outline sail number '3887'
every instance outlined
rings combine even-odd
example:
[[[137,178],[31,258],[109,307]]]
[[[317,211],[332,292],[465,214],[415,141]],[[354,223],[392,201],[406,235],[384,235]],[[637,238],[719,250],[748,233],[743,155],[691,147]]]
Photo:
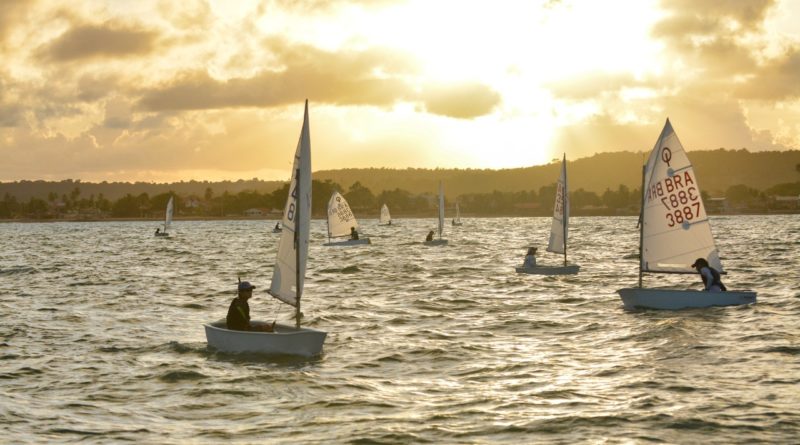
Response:
[[[668,227],[672,227],[678,224],[682,224],[693,220],[700,217],[701,205],[701,198],[691,171],[686,171],[663,179],[655,184],[651,185],[648,191],[648,202],[655,199],[660,200],[666,210],[665,215]]]

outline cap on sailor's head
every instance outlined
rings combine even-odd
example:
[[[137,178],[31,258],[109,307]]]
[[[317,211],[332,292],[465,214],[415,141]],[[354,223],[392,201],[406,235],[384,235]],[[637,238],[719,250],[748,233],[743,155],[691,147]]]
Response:
[[[250,283],[247,281],[243,281],[238,284],[238,289],[239,291],[243,291],[255,289],[255,286]]]

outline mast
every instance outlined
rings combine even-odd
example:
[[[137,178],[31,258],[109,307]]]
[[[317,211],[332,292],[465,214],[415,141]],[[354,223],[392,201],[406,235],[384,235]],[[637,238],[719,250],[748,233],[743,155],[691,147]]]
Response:
[[[296,213],[294,237],[296,278],[296,299],[295,312],[296,328],[300,329],[301,309],[301,298],[302,290],[301,281],[300,252],[300,239],[299,234],[302,215],[301,214],[301,202],[302,190],[297,194],[296,201]],[[297,189],[300,189],[301,170],[299,166],[296,171],[297,183]]]
[[[642,281],[643,273],[642,269],[643,253],[643,235],[644,217],[645,193],[645,176],[647,165],[648,164],[644,163],[642,169],[641,194],[641,203],[639,221],[640,236],[639,239],[639,270],[638,287],[641,288],[642,286]]]
[[[564,186],[562,201],[563,199],[562,208],[562,217],[564,252],[564,266],[567,267],[567,226],[568,204],[568,193],[567,182],[566,161],[564,153],[562,162],[562,166],[564,174]]]

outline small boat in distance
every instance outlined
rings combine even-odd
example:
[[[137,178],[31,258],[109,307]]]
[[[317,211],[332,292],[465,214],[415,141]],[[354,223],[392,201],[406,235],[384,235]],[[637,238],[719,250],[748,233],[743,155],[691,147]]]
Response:
[[[295,307],[295,327],[276,323],[273,332],[228,330],[225,319],[204,325],[209,346],[220,351],[233,353],[248,352],[282,355],[295,355],[307,357],[320,355],[327,333],[325,332],[301,326],[301,299],[303,292],[309,242],[311,207],[311,190],[310,137],[308,117],[308,104],[306,100],[303,125],[295,156],[289,194],[283,215],[282,225],[285,229],[280,238],[269,294],[281,301]],[[265,325],[265,321],[250,321],[255,326]]]
[[[280,222],[277,222],[275,226],[272,230],[272,233],[282,233],[282,229],[281,224]]]
[[[379,225],[392,225],[392,221],[388,206],[384,203],[381,208],[380,213]]]
[[[756,291],[726,291],[714,292],[686,289],[642,288],[642,273],[698,274],[690,265],[698,258],[704,258],[711,267],[723,274],[722,264],[711,230],[710,224],[693,167],[668,118],[664,127],[646,163],[643,167],[639,258],[639,278],[638,287],[617,290],[626,309],[648,308],[653,309],[675,309],[752,304],[756,302]]]
[[[164,227],[163,231],[158,230],[155,232],[155,236],[160,237],[170,237],[168,232],[171,227],[173,216],[174,206],[173,201],[173,197],[171,195],[166,207]]]
[[[327,246],[349,246],[371,244],[370,238],[360,238],[358,233],[359,225],[353,213],[344,197],[338,191],[334,191],[328,203],[327,221],[329,242],[322,245]],[[340,241],[331,241],[332,238],[337,238],[340,237],[349,237],[348,239]]]
[[[561,173],[558,180],[554,207],[554,211],[549,241],[547,251],[555,253],[560,253],[564,255],[563,265],[559,266],[537,265],[533,265],[525,264],[520,267],[516,267],[517,273],[522,273],[544,275],[558,275],[577,274],[581,266],[575,265],[569,265],[567,261],[567,250],[569,207],[569,199],[567,183],[566,162],[565,154],[562,161]]]
[[[459,204],[457,201],[455,205],[456,214],[455,218],[452,221],[452,225],[455,226],[462,226],[463,224],[460,217],[460,211]]]
[[[444,245],[448,244],[448,240],[442,238],[443,229],[444,223],[444,199],[443,186],[441,180],[439,184],[438,209],[438,239],[427,239],[423,244],[431,246]]]

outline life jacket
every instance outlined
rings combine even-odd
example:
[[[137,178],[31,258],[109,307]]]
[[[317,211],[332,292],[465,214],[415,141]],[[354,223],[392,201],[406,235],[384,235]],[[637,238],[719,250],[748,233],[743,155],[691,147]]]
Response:
[[[721,274],[717,270],[710,266],[706,266],[712,274],[712,281],[711,286],[715,285],[719,287],[722,291],[726,291],[727,289],[721,281]],[[701,277],[706,288],[710,287],[707,282],[707,278],[701,273]]]

